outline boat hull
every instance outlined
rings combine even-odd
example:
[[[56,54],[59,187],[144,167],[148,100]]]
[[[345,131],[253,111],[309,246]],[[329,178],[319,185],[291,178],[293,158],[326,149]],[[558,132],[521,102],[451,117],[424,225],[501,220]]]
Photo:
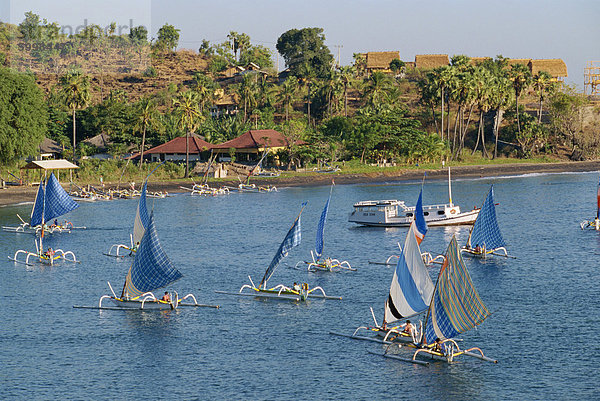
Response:
[[[412,218],[402,217],[389,217],[381,216],[381,219],[368,219],[370,220],[356,218],[351,214],[348,221],[365,226],[382,227],[409,227],[412,222]],[[438,226],[466,225],[472,225],[476,220],[479,210],[473,210],[468,212],[457,214],[457,215],[445,218],[439,218],[426,219],[427,224],[429,227]]]
[[[169,310],[174,309],[174,305],[170,303],[166,303],[158,301],[149,300],[145,302],[140,301],[136,300],[124,300],[116,299],[111,297],[111,300],[116,307],[127,309],[133,309],[156,310]]]

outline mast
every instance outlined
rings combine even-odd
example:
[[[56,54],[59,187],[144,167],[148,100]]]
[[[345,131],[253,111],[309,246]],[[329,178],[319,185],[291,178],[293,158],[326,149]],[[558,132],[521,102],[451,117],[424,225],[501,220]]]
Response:
[[[453,207],[452,196],[451,180],[451,176],[450,167],[448,167],[448,183],[449,199],[450,207]]]
[[[600,219],[600,180],[599,182],[597,194],[597,214],[596,219]]]

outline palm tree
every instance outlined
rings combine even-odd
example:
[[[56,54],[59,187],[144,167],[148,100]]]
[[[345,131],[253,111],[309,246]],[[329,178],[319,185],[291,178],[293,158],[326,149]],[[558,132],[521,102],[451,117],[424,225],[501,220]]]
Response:
[[[199,109],[199,101],[197,93],[191,91],[187,91],[180,94],[179,98],[174,100],[173,104],[174,106],[175,112],[179,119],[179,125],[181,129],[183,129],[186,134],[186,159],[185,178],[189,177],[189,134],[195,131],[201,122],[202,115]]]
[[[364,96],[367,100],[367,104],[374,108],[377,108],[382,105],[384,96],[387,91],[391,86],[391,80],[389,76],[380,71],[376,71],[371,74],[371,76],[366,80],[366,84]]]
[[[515,64],[511,66],[510,74],[509,75],[512,81],[512,85],[514,89],[516,104],[516,108],[517,124],[519,135],[521,132],[520,122],[519,115],[519,98],[522,91],[526,89],[531,83],[531,73],[529,70],[529,68],[522,64]]]
[[[73,160],[75,160],[76,140],[76,110],[85,108],[89,104],[90,98],[90,84],[87,76],[75,71],[72,71],[60,77],[59,84],[61,88],[60,92],[65,105],[72,111],[73,135]]]
[[[244,121],[248,120],[247,119],[247,112],[248,108],[252,109],[256,105],[257,101],[257,96],[258,88],[254,77],[248,74],[244,76],[242,82],[238,85],[236,91],[240,99],[243,103],[244,115]]]
[[[354,78],[355,72],[355,68],[352,66],[342,66],[339,70],[341,79],[343,83],[344,108],[344,116],[347,117],[348,101],[348,90],[352,83],[352,79]]]
[[[300,74],[299,80],[303,85],[307,87],[307,107],[308,127],[312,126],[311,125],[311,86],[315,78],[316,78],[314,69],[312,67],[307,61],[300,66],[298,70]]]
[[[501,75],[496,77],[495,81],[492,87],[492,94],[490,98],[491,108],[495,110],[493,132],[495,140],[494,159],[497,157],[497,146],[500,128],[502,122],[504,111],[509,107],[510,107],[513,101],[513,94],[516,94],[511,89],[511,82],[509,78],[503,75]]]
[[[440,111],[441,113],[441,135],[442,141],[444,138],[444,111],[445,101],[447,94],[445,91],[449,84],[453,74],[451,67],[447,66],[443,66],[434,69],[431,76],[433,80],[434,85],[438,88],[438,93],[440,97],[441,103]]]
[[[551,81],[551,75],[544,71],[539,71],[532,79],[532,85],[534,89],[538,93],[539,99],[538,119],[538,123],[541,123],[543,107],[544,94],[549,91],[553,87],[553,83]]]
[[[480,139],[482,144],[482,156],[487,157],[487,150],[485,146],[484,118],[484,114],[488,112],[490,108],[490,99],[493,81],[493,76],[489,69],[481,68],[476,71],[473,78],[474,96],[475,101],[479,109],[479,117],[478,122],[477,139],[472,154],[475,154],[479,145]]]
[[[289,118],[289,109],[294,100],[294,97],[298,88],[298,82],[297,78],[293,76],[289,76],[280,86],[278,95],[277,99],[283,106],[285,110],[285,121],[288,122]]]
[[[211,103],[214,99],[215,95],[215,90],[216,84],[207,76],[201,73],[197,73],[194,78],[195,83],[194,87],[194,91],[198,93],[199,103],[201,113],[204,113],[204,108],[207,103]]]
[[[139,167],[141,171],[143,163],[144,157],[144,150],[146,135],[147,128],[156,124],[157,122],[157,113],[155,103],[150,99],[141,99],[137,106],[137,110],[136,123],[134,127],[135,130],[142,133],[142,140],[140,148],[140,162]]]

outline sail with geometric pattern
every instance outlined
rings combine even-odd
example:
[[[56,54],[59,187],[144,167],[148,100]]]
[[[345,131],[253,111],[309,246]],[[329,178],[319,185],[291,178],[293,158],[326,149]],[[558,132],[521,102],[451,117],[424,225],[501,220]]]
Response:
[[[493,185],[492,185],[475,222],[468,240],[467,243],[467,248],[473,249],[479,246],[488,252],[498,248],[505,247],[506,245],[503,238],[497,221],[493,193]]]
[[[431,344],[438,338],[441,340],[453,338],[459,334],[469,330],[482,323],[490,314],[476,290],[463,260],[455,237],[453,237],[448,247],[443,265],[440,271],[425,323],[425,334],[424,343]]]
[[[179,279],[183,276],[173,265],[162,248],[158,238],[154,222],[153,214],[150,214],[148,225],[138,247],[133,263],[128,272],[124,289],[128,296],[134,297],[153,290],[164,287],[173,282]]]

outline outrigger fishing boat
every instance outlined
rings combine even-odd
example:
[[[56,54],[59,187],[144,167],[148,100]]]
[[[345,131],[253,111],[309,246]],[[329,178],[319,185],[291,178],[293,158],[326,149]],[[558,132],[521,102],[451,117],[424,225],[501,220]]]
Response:
[[[311,249],[311,254],[312,262],[305,261],[301,261],[296,264],[296,268],[303,263],[308,265],[308,271],[325,271],[342,270],[355,271],[356,269],[352,268],[348,261],[340,261],[334,258],[324,257],[323,256],[325,223],[327,219],[328,211],[331,199],[333,187],[335,184],[332,182],[328,199],[321,214],[317,230],[315,248],[314,253]]]
[[[284,239],[267,269],[258,287],[255,285],[250,276],[248,276],[251,285],[246,284],[242,286],[238,292],[216,291],[217,293],[240,296],[262,298],[281,299],[297,301],[305,301],[309,298],[334,299],[341,300],[341,297],[330,296],[326,295],[324,290],[319,286],[315,287],[311,289],[307,283],[299,284],[295,283],[290,287],[280,284],[271,288],[267,288],[267,283],[280,263],[287,255],[289,251],[300,244],[301,240],[301,215],[307,203],[302,204],[301,210]],[[245,288],[251,291],[248,293],[244,293]]]
[[[150,213],[140,242],[132,264],[127,274],[120,297],[116,295],[109,281],[108,284],[112,295],[104,295],[100,299],[97,307],[73,306],[77,308],[98,309],[157,309],[161,310],[168,309],[175,309],[181,307],[209,307],[218,308],[218,305],[210,305],[198,304],[194,295],[190,293],[180,299],[178,293],[174,292],[173,296],[167,292],[162,298],[157,298],[152,291],[162,288],[180,279],[183,275],[175,268],[162,248],[156,231],[153,214]],[[116,307],[106,307],[101,304],[106,299],[111,300]],[[138,218],[145,206],[145,202],[143,208],[138,206],[138,216],[136,216],[136,223],[139,219],[143,224],[143,218]],[[189,299],[194,302],[185,302]]]
[[[354,209],[349,216],[348,221],[366,226],[385,227],[409,227],[414,218],[415,208],[407,206],[404,201],[398,200],[378,200],[374,201],[362,201],[354,204]],[[466,225],[473,224],[477,217],[479,210],[475,209],[467,212],[461,212],[460,207],[452,202],[452,193],[450,173],[450,167],[448,170],[448,181],[449,203],[423,206],[424,217],[429,226]]]
[[[506,248],[506,244],[503,238],[497,221],[493,193],[493,185],[492,185],[481,208],[477,218],[472,228],[468,238],[466,246],[460,250],[470,256],[485,258],[490,255],[509,257]]]
[[[44,251],[43,244],[43,233],[40,237],[39,242],[34,239],[36,247],[36,253],[23,250],[18,250],[11,259],[10,255],[8,259],[18,263],[24,264],[29,266],[33,266],[30,260],[30,258],[40,263],[53,266],[57,261],[61,260],[73,263],[78,263],[77,259],[72,251],[65,251],[61,249],[55,249],[49,248]]]
[[[128,246],[121,244],[115,244],[111,246],[108,253],[104,253],[105,256],[120,257],[133,256],[137,251],[137,249],[149,224],[150,217],[147,208],[146,200],[147,198],[147,178],[142,187],[141,193],[134,221],[133,232],[130,236],[130,245]],[[125,251],[125,254],[120,254],[121,249]]]
[[[60,249],[53,250],[51,247],[44,251],[43,242],[44,234],[47,232],[63,231],[63,229],[54,224],[49,226],[45,223],[50,219],[55,219],[80,206],[73,201],[60,185],[52,173],[45,184],[43,179],[39,185],[35,203],[33,209],[31,219],[29,224],[23,223],[23,232],[27,229],[34,230],[40,234],[39,242],[35,240],[36,252],[32,252],[23,250],[17,250],[13,257],[7,257],[11,260],[17,263],[22,263],[27,265],[31,265],[30,258],[36,259],[38,262],[53,265],[55,261],[62,259],[63,260],[75,263],[77,262],[75,255],[72,251],[64,251]]]
[[[17,216],[23,223],[16,227],[2,226],[3,230],[13,232],[41,234],[43,230],[44,234],[68,232],[75,228],[82,229],[86,227],[75,227],[69,222],[59,223],[57,219],[58,218],[79,207],[79,206],[62,187],[52,172],[47,180],[42,179],[39,184],[35,202],[33,206],[29,223],[25,222],[18,214]]]
[[[397,344],[388,344],[383,353],[375,352],[370,353],[411,363],[426,364],[432,360],[438,360],[450,363],[459,357],[464,355],[496,363],[497,361],[484,355],[481,349],[477,347],[462,349],[454,339],[457,335],[465,332],[482,323],[490,314],[476,290],[461,256],[456,238],[453,237],[447,249],[445,261],[440,270],[433,294],[430,300],[423,331],[419,343]],[[410,359],[393,352],[403,348],[417,348]]]
[[[398,321],[407,319],[426,311],[429,306],[434,290],[434,286],[423,260],[419,245],[422,241],[427,231],[427,225],[422,213],[422,193],[417,202],[415,219],[411,224],[391,282],[388,298],[385,303],[383,324],[378,323],[372,308],[371,312],[374,322],[374,326],[360,326],[350,335],[332,332],[330,334],[357,339],[389,344],[394,341],[408,343],[418,343],[422,331],[408,320],[402,325],[391,326],[390,324]],[[365,330],[375,334],[375,336],[368,336],[358,333]]]
[[[600,231],[600,180],[599,182],[597,192],[597,214],[594,220],[584,220],[580,223],[580,227],[582,230],[587,229],[593,229],[597,231]]]

